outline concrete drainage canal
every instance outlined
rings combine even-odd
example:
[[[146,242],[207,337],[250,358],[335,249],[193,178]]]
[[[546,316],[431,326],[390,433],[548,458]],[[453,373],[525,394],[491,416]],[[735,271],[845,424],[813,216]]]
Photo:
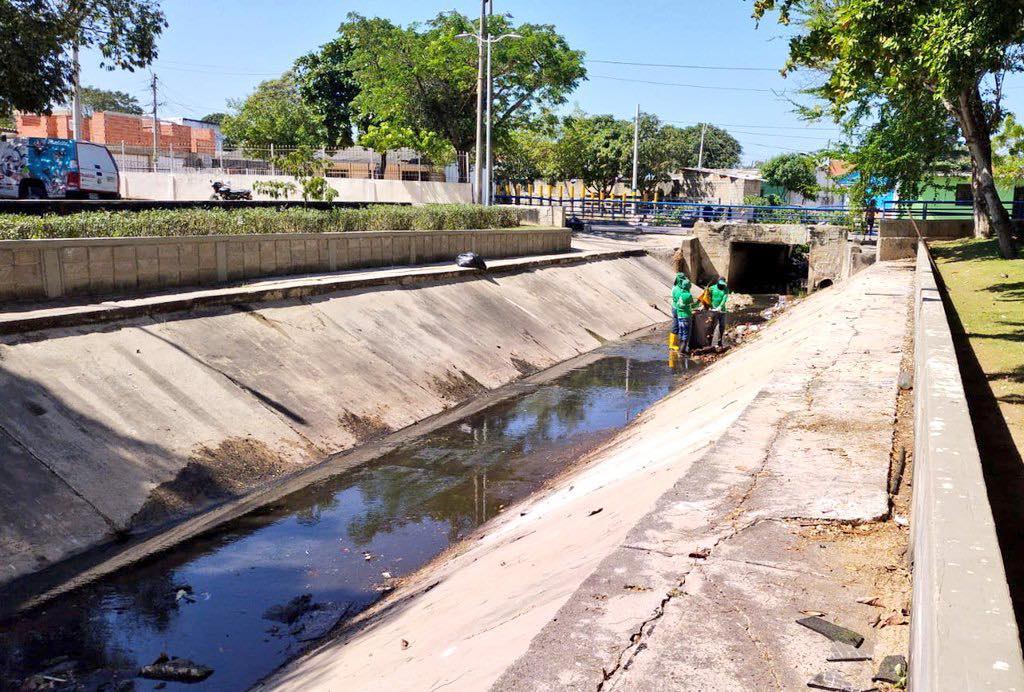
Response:
[[[428,434],[357,469],[313,485],[163,553],[12,618],[0,625],[0,680],[2,689],[99,690],[185,688],[243,691],[320,640],[482,524],[539,489],[702,368],[698,358],[669,368],[663,326],[603,347],[565,374]],[[777,299],[767,296],[734,315],[734,326],[761,323]]]

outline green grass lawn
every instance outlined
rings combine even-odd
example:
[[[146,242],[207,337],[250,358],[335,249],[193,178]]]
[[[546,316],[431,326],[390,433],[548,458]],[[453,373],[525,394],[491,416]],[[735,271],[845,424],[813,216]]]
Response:
[[[929,245],[956,313],[1007,425],[1018,450],[1024,450],[1024,259],[1006,260],[1000,258],[995,240],[968,239]]]

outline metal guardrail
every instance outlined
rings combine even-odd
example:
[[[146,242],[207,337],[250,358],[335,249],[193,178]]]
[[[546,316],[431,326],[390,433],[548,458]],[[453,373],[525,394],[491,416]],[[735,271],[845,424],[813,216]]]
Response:
[[[810,224],[828,223],[849,225],[857,220],[857,216],[850,208],[839,206],[822,206],[816,207],[719,204],[715,202],[649,201],[629,197],[609,198],[576,198],[505,194],[495,196],[496,203],[523,206],[559,206],[565,209],[567,216],[587,220],[633,220],[656,226],[674,226],[689,227],[698,221],[729,221],[755,223],[787,223]]]

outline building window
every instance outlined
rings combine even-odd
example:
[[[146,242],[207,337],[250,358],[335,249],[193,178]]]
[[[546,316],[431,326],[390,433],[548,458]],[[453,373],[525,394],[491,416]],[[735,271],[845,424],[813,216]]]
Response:
[[[970,183],[961,183],[956,185],[955,196],[955,204],[960,205],[969,206],[973,205],[973,191]]]

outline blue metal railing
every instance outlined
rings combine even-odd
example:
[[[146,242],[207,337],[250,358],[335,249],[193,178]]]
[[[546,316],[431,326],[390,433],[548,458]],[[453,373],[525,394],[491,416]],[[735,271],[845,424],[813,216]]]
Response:
[[[691,226],[698,221],[729,221],[759,223],[795,223],[806,224],[829,223],[850,225],[857,220],[849,208],[841,206],[770,206],[723,204],[708,202],[657,202],[628,198],[578,198],[505,194],[495,196],[496,203],[529,206],[560,206],[565,208],[568,216],[586,220],[636,220],[650,225],[663,226]]]

